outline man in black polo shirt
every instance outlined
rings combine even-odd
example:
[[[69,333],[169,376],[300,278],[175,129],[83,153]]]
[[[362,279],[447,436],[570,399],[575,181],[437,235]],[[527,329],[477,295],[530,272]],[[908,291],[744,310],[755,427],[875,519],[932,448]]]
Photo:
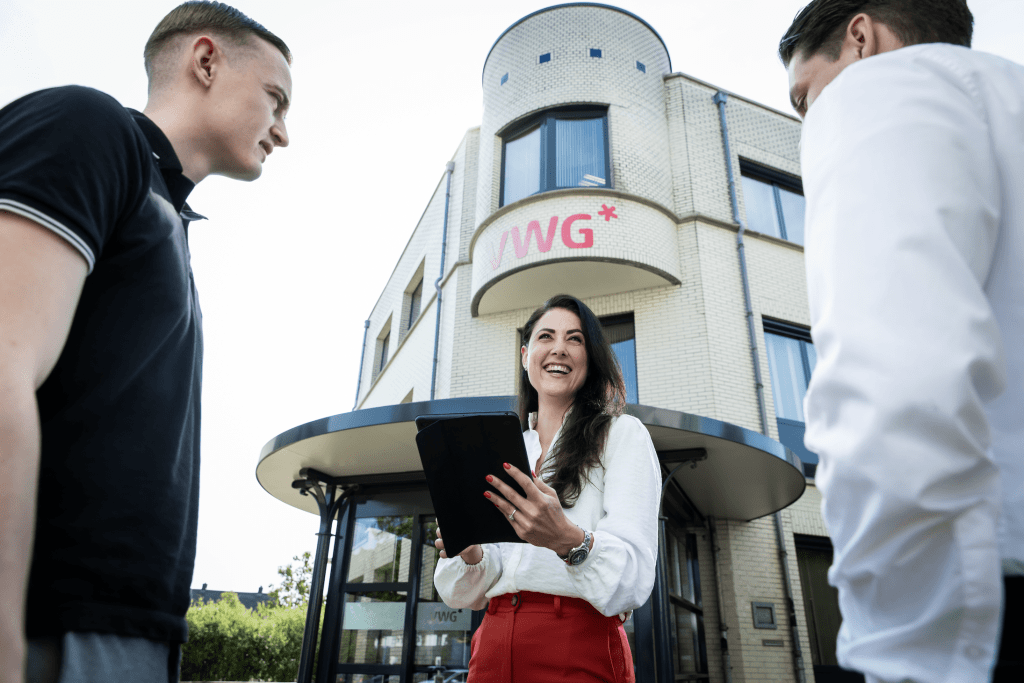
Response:
[[[221,3],[187,2],[166,15],[144,49],[150,96],[144,113],[127,110],[102,92],[75,86],[40,91],[17,100],[0,111],[0,683],[28,681],[176,681],[179,644],[188,637],[185,619],[195,554],[198,500],[202,319],[191,271],[187,235],[189,221],[202,218],[184,203],[194,185],[213,173],[253,181],[273,148],[289,144],[284,121],[291,92],[290,51],[280,39],[238,11]]]

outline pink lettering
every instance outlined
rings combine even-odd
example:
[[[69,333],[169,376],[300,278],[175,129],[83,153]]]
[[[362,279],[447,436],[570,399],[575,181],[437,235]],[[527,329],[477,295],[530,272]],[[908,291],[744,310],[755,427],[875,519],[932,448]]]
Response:
[[[496,270],[500,265],[508,235],[508,231],[502,232],[502,234],[498,251],[497,256],[491,259],[492,269]]]
[[[591,220],[590,214],[575,214],[566,218],[562,226],[561,234],[563,242],[566,247],[574,249],[593,247],[593,229],[581,228],[578,230],[583,237],[583,242],[575,242],[572,238],[571,227],[574,221],[579,220]]]
[[[534,220],[529,222],[525,235],[525,239],[521,241],[518,227],[512,227],[512,233],[513,241],[517,258],[522,258],[526,256],[528,252],[531,234],[535,236],[539,251],[545,253],[549,251],[551,247],[558,222],[558,217],[556,216],[551,218],[546,239],[543,237],[540,226],[539,221]]]

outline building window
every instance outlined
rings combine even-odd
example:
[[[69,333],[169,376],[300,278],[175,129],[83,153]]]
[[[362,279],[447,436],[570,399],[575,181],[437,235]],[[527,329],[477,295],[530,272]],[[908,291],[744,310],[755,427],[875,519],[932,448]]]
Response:
[[[542,63],[547,63],[551,61],[551,53],[549,52],[547,53],[541,54],[539,58],[539,63],[544,64]]]
[[[591,58],[602,58],[602,49],[589,48],[589,54]]]
[[[804,474],[813,478],[819,457],[806,449],[803,442],[805,427],[805,418],[803,410],[803,401],[816,361],[816,353],[807,329],[776,321],[763,320],[765,339],[780,441],[798,455],[804,463]]]
[[[638,394],[636,360],[635,329],[633,313],[609,317],[601,319],[602,328],[621,368],[625,385],[627,403],[638,403]]]
[[[383,369],[387,364],[389,357],[390,338],[392,329],[392,319],[390,315],[378,334],[376,340],[372,370],[372,376],[371,381],[375,381]]]
[[[390,333],[389,331],[383,338],[381,342],[381,347],[380,364],[378,368],[378,373],[382,371],[388,360]]]
[[[410,329],[419,316],[420,312],[422,299],[423,279],[421,277],[418,283],[410,294],[410,306],[408,319],[406,329]]]
[[[577,187],[611,187],[608,177],[607,113],[605,109],[575,108],[546,112],[509,131],[504,137],[501,202],[502,206],[537,193],[557,189]]]
[[[742,184],[748,229],[803,245],[804,240],[804,223],[805,203],[801,179],[741,159]]]
[[[700,592],[699,567],[697,563],[696,540],[694,534],[687,534],[670,522],[666,524],[665,546],[668,602],[667,609],[672,636],[671,641],[675,676],[707,674],[707,657],[705,641],[703,613]]]

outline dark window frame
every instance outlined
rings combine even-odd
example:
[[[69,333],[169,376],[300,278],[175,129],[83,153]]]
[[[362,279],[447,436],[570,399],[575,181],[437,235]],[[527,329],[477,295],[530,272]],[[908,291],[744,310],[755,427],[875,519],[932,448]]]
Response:
[[[764,183],[771,186],[775,209],[779,227],[781,240],[792,241],[787,236],[785,221],[779,189],[785,189],[804,197],[803,183],[801,178],[758,163],[741,158],[740,163],[741,175]],[[794,245],[803,243],[793,241]]]
[[[538,191],[515,200],[512,203],[534,195],[559,189],[591,189],[584,186],[557,187],[556,178],[556,166],[555,161],[557,153],[555,126],[548,123],[557,119],[601,119],[603,126],[605,185],[594,189],[612,189],[614,185],[612,179],[609,137],[608,108],[606,105],[574,105],[546,110],[514,124],[498,134],[502,141],[499,193],[499,207],[505,206],[504,195],[507,157],[506,150],[508,144],[531,132],[536,128],[540,128],[540,162],[541,176]]]

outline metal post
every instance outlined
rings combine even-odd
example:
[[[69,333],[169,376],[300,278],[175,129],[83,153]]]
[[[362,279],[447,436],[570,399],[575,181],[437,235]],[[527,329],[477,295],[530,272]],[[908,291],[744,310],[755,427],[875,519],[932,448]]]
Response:
[[[301,683],[312,683],[313,664],[316,648],[322,597],[324,577],[326,570],[328,548],[333,521],[336,510],[335,501],[337,486],[326,484],[326,492],[322,489],[319,481],[307,478],[293,482],[293,486],[301,489],[302,495],[314,495],[320,511],[320,527],[313,571],[297,681]]]
[[[320,637],[320,655],[318,660],[317,675],[317,683],[328,683],[336,679],[336,671],[339,655],[341,630],[343,626],[345,587],[349,569],[352,540],[354,536],[355,518],[355,508],[353,496],[359,487],[353,486],[343,490],[338,501],[338,519],[335,536],[333,557],[327,595],[323,628]]]

